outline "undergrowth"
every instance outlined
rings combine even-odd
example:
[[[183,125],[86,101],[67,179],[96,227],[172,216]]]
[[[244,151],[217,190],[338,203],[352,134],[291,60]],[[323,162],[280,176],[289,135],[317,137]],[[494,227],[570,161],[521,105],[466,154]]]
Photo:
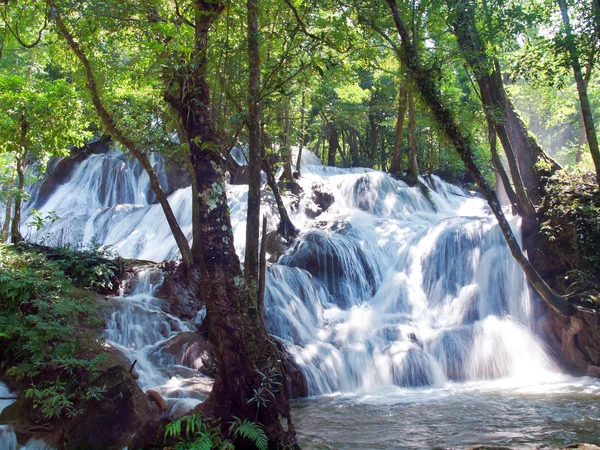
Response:
[[[564,287],[567,294],[599,290],[600,279],[600,192],[594,175],[590,173],[557,171],[548,181],[545,188],[546,192],[543,208],[545,221],[541,225],[541,230],[546,236],[551,245],[549,251],[563,262],[563,266],[567,269],[564,276]]]
[[[231,440],[223,436],[228,435],[233,439],[244,439],[249,441],[259,450],[268,450],[267,436],[259,423],[235,417],[229,426],[225,434],[219,419],[205,418],[198,414],[194,414],[171,422],[166,426],[164,440],[174,439],[178,441],[174,447],[165,447],[165,450],[235,450],[235,446]]]
[[[83,413],[82,404],[88,400],[102,398],[103,390],[91,384],[106,356],[99,352],[99,343],[95,336],[102,324],[99,307],[92,294],[74,289],[72,277],[66,274],[66,268],[71,262],[50,259],[42,253],[31,248],[0,245],[0,371],[12,382],[25,389],[25,395],[35,410],[40,411],[45,419],[74,417]]]

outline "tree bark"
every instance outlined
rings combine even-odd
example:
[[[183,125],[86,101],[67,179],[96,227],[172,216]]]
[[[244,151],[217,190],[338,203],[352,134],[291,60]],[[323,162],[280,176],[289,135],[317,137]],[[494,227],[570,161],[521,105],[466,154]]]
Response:
[[[289,100],[287,97],[283,103],[283,109],[281,112],[280,121],[280,125],[282,129],[280,147],[281,156],[283,163],[283,169],[282,179],[288,182],[293,181],[292,162],[292,158],[290,140]]]
[[[260,66],[258,36],[258,0],[247,0],[247,32],[249,72],[248,85],[249,90],[248,101],[249,162],[248,204],[247,213],[246,238],[244,268],[244,274],[246,282],[251,293],[257,293],[259,270],[259,239],[261,188],[261,165],[262,157],[261,152],[260,103]]]
[[[462,0],[457,7],[455,13],[454,28],[459,45],[469,65],[473,71],[481,93],[481,98],[486,114],[493,122],[506,154],[516,192],[521,203],[520,208],[530,221],[534,215],[528,201],[524,201],[523,195],[527,196],[535,206],[541,202],[541,177],[548,169],[537,166],[539,161],[545,162],[551,172],[561,167],[544,153],[533,137],[529,135],[524,124],[516,112],[505,91],[500,70],[498,63],[487,55],[484,44],[479,35],[471,5],[467,0]]]
[[[395,174],[400,174],[402,171],[402,138],[404,119],[406,114],[407,104],[407,89],[403,83],[400,88],[397,120],[395,128],[395,141],[391,165],[390,169],[390,173]]]
[[[105,107],[102,101],[94,72],[87,56],[66,26],[60,13],[54,4],[54,0],[50,0],[49,4],[54,10],[56,24],[59,32],[66,41],[68,45],[84,67],[88,90],[97,113],[108,133],[129,151],[140,163],[150,178],[150,185],[156,196],[162,208],[181,255],[183,263],[188,271],[194,268],[193,256],[187,239],[180,227],[164,192],[160,185],[159,180],[147,156],[137,144],[124,133],[116,123],[112,115]]]
[[[488,119],[488,138],[492,158],[492,162],[500,179],[504,189],[513,209],[513,213],[518,210],[518,199],[510,183],[510,181],[497,151],[497,143],[495,127],[492,121]]]
[[[206,72],[209,29],[224,7],[223,3],[212,0],[195,0],[195,50],[190,64],[176,69],[167,88],[165,96],[178,113],[190,143],[191,161],[198,189],[197,200],[202,239],[194,243],[195,251],[200,257],[198,267],[206,302],[209,337],[214,349],[218,369],[213,389],[207,400],[196,408],[208,417],[219,418],[226,424],[233,416],[259,421],[263,426],[272,448],[297,447],[286,394],[274,385],[271,405],[267,409],[252,400],[264,376],[281,378],[283,372],[277,349],[269,338],[261,318],[255,295],[251,295],[245,282],[235,250],[225,186],[225,161],[219,152]],[[282,424],[282,418],[288,423],[285,428]]]
[[[369,118],[370,142],[371,147],[370,152],[370,166],[375,169],[377,158],[377,154],[378,144],[377,146],[378,133],[376,121],[373,113],[369,113],[368,120]]]
[[[409,152],[407,176],[411,181],[416,182],[418,181],[419,169],[417,159],[416,136],[416,122],[413,92],[408,92],[408,112],[409,120],[408,124],[409,130]]]
[[[3,238],[3,242],[7,242],[9,239],[10,230],[12,213],[13,207],[13,196],[9,194],[7,198],[5,213],[5,217],[3,225],[1,234]]]
[[[23,240],[19,227],[20,227],[21,213],[22,197],[24,190],[25,169],[28,156],[27,141],[26,142],[27,137],[28,125],[26,121],[22,119],[21,130],[21,142],[22,154],[16,157],[17,185],[17,191],[15,195],[14,206],[14,212],[12,220],[11,233],[11,243],[16,244],[23,241]]]
[[[290,242],[298,236],[298,231],[289,218],[289,217],[281,196],[274,176],[272,164],[265,160],[264,163],[263,168],[267,175],[267,183],[273,192],[280,217],[280,223],[277,230],[280,236],[287,241]]]
[[[301,165],[303,148],[305,136],[305,91],[302,92],[301,113],[301,130],[299,142],[299,148],[297,160],[296,165],[296,171],[298,176],[300,176],[301,170]]]
[[[552,290],[533,267],[522,252],[516,239],[505,217],[495,194],[483,177],[473,160],[471,143],[461,131],[449,109],[443,104],[439,90],[429,74],[424,70],[419,61],[417,53],[411,41],[405,25],[400,16],[395,0],[387,0],[395,25],[400,37],[402,51],[397,54],[402,59],[417,87],[423,100],[430,108],[440,128],[452,144],[464,163],[466,168],[476,181],[498,221],[499,226],[513,255],[523,270],[528,280],[540,295],[547,305],[559,314],[569,316],[574,313],[574,308],[567,300]]]
[[[600,186],[600,151],[593,117],[587,93],[587,87],[583,76],[579,59],[579,55],[573,37],[566,2],[565,0],[557,0],[560,8],[562,19],[564,25],[571,65],[573,70],[580,102],[580,111],[582,116],[588,143],[596,171],[596,176],[597,182]]]
[[[260,251],[259,276],[258,290],[257,301],[257,305],[260,316],[264,325],[264,300],[266,288],[266,255],[267,221],[267,217],[263,215],[262,226],[262,233]]]
[[[349,128],[347,132],[348,134],[349,151],[351,156],[351,161],[352,167],[360,167],[360,159],[358,151],[358,144],[357,140],[356,131],[354,128]]]
[[[334,122],[330,121],[327,126],[328,132],[328,141],[329,145],[327,165],[330,166],[335,166],[336,154],[338,145],[337,130]]]

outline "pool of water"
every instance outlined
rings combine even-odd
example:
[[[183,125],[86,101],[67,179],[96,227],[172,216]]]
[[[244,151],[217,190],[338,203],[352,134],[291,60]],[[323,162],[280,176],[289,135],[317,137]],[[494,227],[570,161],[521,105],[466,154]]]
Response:
[[[304,450],[345,449],[379,450],[397,449],[467,448],[476,444],[503,445],[518,448],[539,448],[554,449],[578,442],[600,444],[600,381],[587,378],[573,378],[561,376],[550,382],[517,386],[509,380],[445,385],[435,389],[401,389],[393,388],[370,394],[339,394],[299,400],[293,403],[293,416],[301,446]]]

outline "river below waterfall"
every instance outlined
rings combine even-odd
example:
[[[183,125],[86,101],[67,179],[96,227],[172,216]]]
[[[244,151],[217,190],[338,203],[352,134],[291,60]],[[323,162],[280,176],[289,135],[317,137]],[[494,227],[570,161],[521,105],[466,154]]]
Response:
[[[302,231],[298,240],[269,266],[265,302],[266,324],[271,334],[279,337],[306,377],[310,398],[293,401],[293,417],[303,449],[413,449],[439,446],[462,447],[477,444],[504,444],[517,448],[545,444],[549,449],[580,441],[600,444],[600,383],[596,379],[567,377],[545,344],[539,327],[541,302],[529,290],[521,270],[513,260],[494,219],[482,200],[433,176],[422,180],[428,188],[410,187],[384,173],[368,169],[340,169],[305,164],[300,182],[304,194],[286,199],[293,223]],[[46,213],[54,210],[61,219],[34,233],[24,220],[23,231],[31,240],[60,245],[94,242],[111,248],[123,256],[157,261],[176,258],[178,252],[158,205],[152,204],[146,177],[135,164],[116,151],[92,156],[76,165],[66,181],[49,192],[34,191],[29,206]],[[113,301],[114,309],[107,321],[106,338],[136,363],[141,387],[158,390],[167,401],[170,414],[181,414],[203,400],[209,380],[178,355],[164,356],[165,344],[180,333],[192,333],[203,314],[188,323],[170,314],[163,301],[153,296],[162,282],[162,275],[141,271],[133,291]],[[243,259],[247,187],[229,185],[228,192],[236,250]],[[191,202],[190,187],[172,192],[170,201],[185,233],[191,236]],[[270,231],[278,226],[271,195],[266,192],[262,202]],[[513,217],[510,224],[519,235],[519,218]]]
[[[454,384],[436,389],[405,389],[361,395],[339,395],[299,400],[293,403],[293,416],[302,448],[306,450],[345,449],[377,450],[396,449],[466,448],[476,445],[501,445],[513,448],[540,448],[557,449],[576,442],[600,443],[600,409],[597,384],[591,380],[565,378],[536,387],[509,388],[507,383],[476,383]]]

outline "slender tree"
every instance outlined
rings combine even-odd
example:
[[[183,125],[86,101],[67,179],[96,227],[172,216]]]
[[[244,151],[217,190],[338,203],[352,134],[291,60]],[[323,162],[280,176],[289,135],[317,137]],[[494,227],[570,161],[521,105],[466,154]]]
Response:
[[[247,31],[248,53],[248,135],[249,139],[248,143],[249,161],[248,203],[246,233],[246,242],[244,266],[244,276],[251,293],[257,292],[258,286],[259,264],[259,238],[261,186],[261,163],[262,157],[261,153],[260,100],[260,72],[259,39],[258,17],[259,13],[259,0],[247,0]]]
[[[399,13],[395,0],[387,0],[396,29],[399,34],[401,42],[401,50],[399,54],[418,89],[424,102],[428,104],[440,127],[459,155],[468,171],[473,177],[481,189],[489,205],[497,219],[498,223],[513,256],[521,267],[529,281],[549,307],[561,315],[570,316],[574,311],[573,306],[564,298],[551,289],[527,259],[523,253],[505,217],[500,204],[494,192],[490,187],[475,164],[473,158],[472,146],[469,140],[461,131],[449,109],[444,105],[439,91],[431,77],[422,67],[415,48],[412,43],[405,24]]]
[[[557,0],[560,10],[565,32],[567,48],[569,53],[571,66],[573,71],[580,103],[580,110],[585,132],[592,157],[595,166],[597,183],[600,185],[600,150],[593,116],[588,97],[587,86],[581,67],[579,55],[572,31],[566,0]]]

